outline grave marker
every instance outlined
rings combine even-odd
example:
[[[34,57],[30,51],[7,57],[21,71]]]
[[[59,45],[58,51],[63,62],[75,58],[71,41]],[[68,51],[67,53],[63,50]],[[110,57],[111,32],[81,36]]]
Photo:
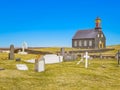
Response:
[[[17,64],[16,66],[18,70],[28,70],[28,67],[24,64]]]
[[[88,56],[88,52],[86,52],[84,56],[85,60],[85,68],[88,68],[88,58],[91,56]]]
[[[119,49],[117,55],[118,65],[120,65],[120,53]]]
[[[9,56],[9,60],[14,60],[14,45],[10,45],[10,52],[8,58]]]
[[[29,53],[25,52],[25,49],[29,48],[28,47],[26,42],[23,42],[22,45],[22,51],[20,51],[19,49],[18,54],[24,54],[25,55]]]
[[[63,61],[63,56],[58,56],[55,54],[48,54],[42,57],[45,59],[45,64],[48,64],[59,63]]]
[[[40,72],[44,71],[45,69],[45,63],[44,58],[39,58],[41,59],[36,59],[35,62],[35,71]]]
[[[64,48],[61,48],[60,53],[63,57],[64,56],[65,52]]]

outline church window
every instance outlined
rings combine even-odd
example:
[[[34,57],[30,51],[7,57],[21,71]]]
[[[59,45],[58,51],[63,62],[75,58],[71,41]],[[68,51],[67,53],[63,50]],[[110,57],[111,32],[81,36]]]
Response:
[[[99,38],[99,33],[98,36]]]
[[[103,34],[101,34],[101,37],[103,37]]]
[[[79,44],[79,46],[82,46],[82,41],[80,39]]]
[[[89,41],[89,46],[92,46],[92,40]]]
[[[87,46],[87,41],[85,39],[84,44],[84,46]]]
[[[77,47],[77,41],[74,41],[74,46]]]

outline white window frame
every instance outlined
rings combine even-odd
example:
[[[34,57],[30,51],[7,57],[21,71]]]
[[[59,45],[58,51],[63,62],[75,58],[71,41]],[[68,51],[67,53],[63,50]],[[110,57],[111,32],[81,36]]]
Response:
[[[97,36],[100,37],[99,33]]]
[[[84,46],[87,46],[87,40],[84,40]]]
[[[89,46],[92,46],[93,42],[92,44],[92,40],[89,40]]]
[[[101,37],[103,37],[103,34],[101,34]]]
[[[79,46],[82,46],[82,42],[83,41],[79,40]]]
[[[77,47],[77,41],[74,41],[74,46]]]

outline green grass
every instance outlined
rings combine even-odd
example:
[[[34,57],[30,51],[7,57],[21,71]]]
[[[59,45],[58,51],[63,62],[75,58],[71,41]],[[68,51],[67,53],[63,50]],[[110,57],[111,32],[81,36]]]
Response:
[[[23,60],[21,62],[17,62],[14,60],[7,60],[7,54],[0,54],[0,67],[4,67],[6,69],[1,71],[0,72],[0,90],[120,90],[120,67],[118,67],[117,62],[115,59],[105,59],[101,60],[97,59],[90,60],[90,64],[88,68],[86,70],[84,67],[84,63],[81,63],[78,65],[75,64],[79,61],[66,62],[63,62],[59,64],[55,64],[47,65],[45,67],[45,71],[40,73],[34,71],[34,64],[32,64],[24,62],[24,60],[25,60],[37,57],[35,56],[37,55],[17,55],[16,53],[15,57],[19,57]],[[20,71],[16,69],[16,64],[20,64],[21,63],[25,64],[28,66],[29,70],[27,71]]]

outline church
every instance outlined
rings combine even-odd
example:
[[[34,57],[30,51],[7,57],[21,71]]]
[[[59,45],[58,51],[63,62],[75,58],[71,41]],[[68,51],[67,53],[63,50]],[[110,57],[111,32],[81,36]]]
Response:
[[[78,30],[75,34],[72,39],[72,47],[74,48],[78,48],[89,49],[89,48],[93,49],[97,49],[106,48],[106,38],[102,30],[101,25],[101,20],[98,16],[95,21],[96,26],[94,27],[96,28],[84,30]]]

